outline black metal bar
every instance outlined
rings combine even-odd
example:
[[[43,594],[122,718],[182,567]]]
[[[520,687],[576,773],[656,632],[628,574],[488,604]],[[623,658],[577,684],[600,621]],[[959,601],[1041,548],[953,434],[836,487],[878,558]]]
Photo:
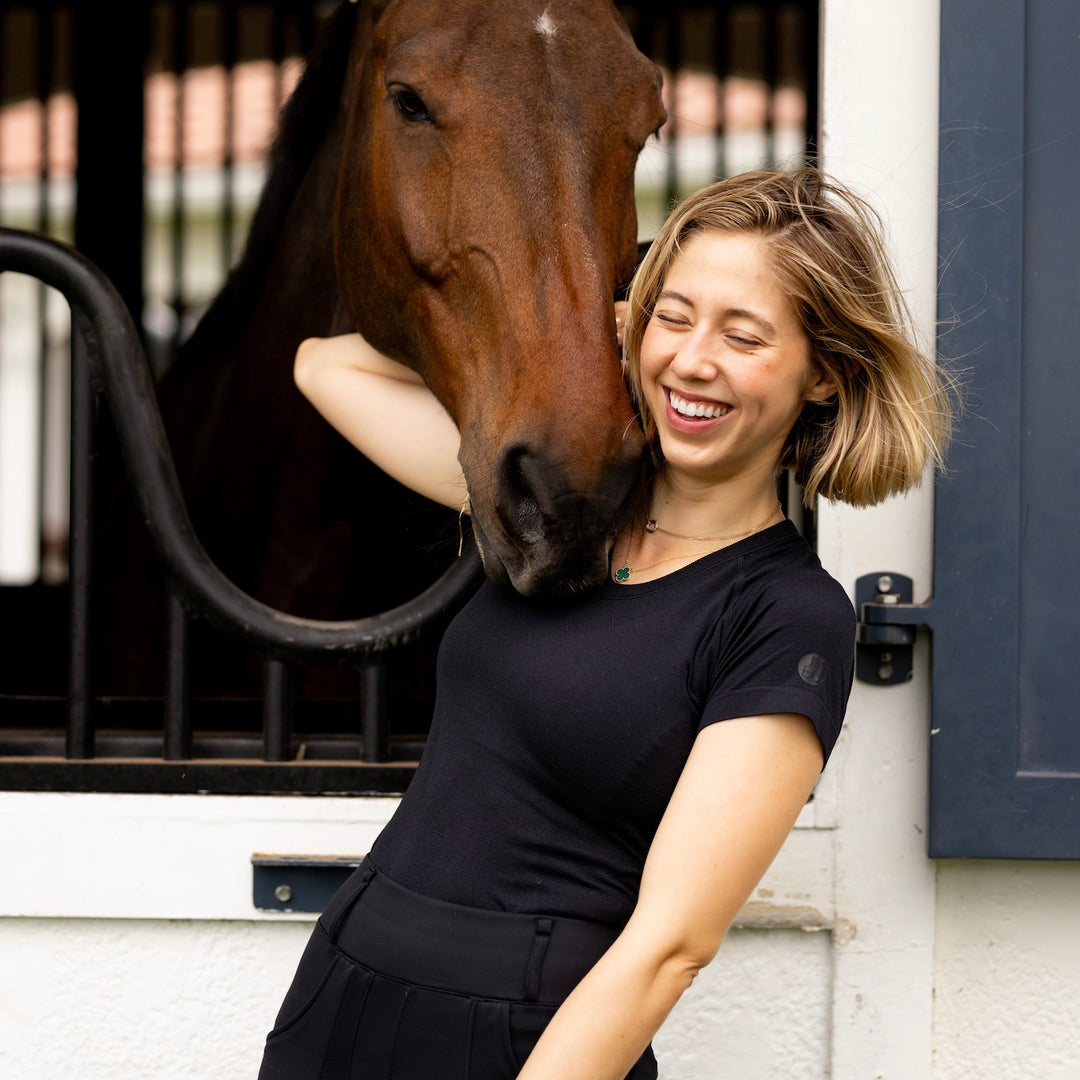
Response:
[[[389,735],[388,730],[388,689],[387,668],[384,663],[376,662],[364,666],[362,674],[361,709],[363,746],[363,761],[374,764],[388,760]]]
[[[38,27],[37,54],[37,91],[41,107],[39,135],[40,145],[38,212],[38,232],[49,233],[49,202],[48,198],[50,125],[49,118],[49,99],[52,91],[53,43],[53,5],[49,3],[39,8],[37,22]]]
[[[97,791],[169,794],[183,794],[210,791],[219,794],[395,795],[404,792],[415,771],[415,765],[399,764],[374,766],[361,763],[337,764],[294,762],[275,764],[238,763],[234,761],[204,762],[121,761],[47,762],[33,759],[15,764],[0,762],[0,786],[3,790],[88,792]]]
[[[300,4],[296,10],[301,54],[308,57],[311,53],[317,34],[317,21],[316,10],[317,4]]]
[[[49,156],[50,134],[49,99],[52,91],[53,71],[53,6],[47,3],[37,13],[37,92],[40,104],[37,230],[42,233],[50,232],[49,181]],[[47,459],[46,440],[48,436],[47,417],[47,397],[49,386],[47,375],[47,362],[48,352],[47,289],[42,283],[37,290],[38,330],[37,384],[39,388],[38,407],[38,437],[36,451],[36,466],[38,479],[34,517],[39,529],[39,574],[45,555],[43,517]]]
[[[815,164],[819,161],[820,134],[820,4],[814,0],[800,5],[801,19],[803,82],[805,89],[806,133],[806,159],[809,164]]]
[[[680,192],[678,149],[680,131],[677,81],[681,64],[681,21],[679,8],[673,8],[668,13],[667,54],[665,58],[671,80],[669,95],[670,104],[666,129],[668,149],[666,176],[667,189],[666,194],[667,206],[673,205],[678,199]]]
[[[292,759],[291,744],[291,674],[288,667],[282,660],[266,659],[264,670],[263,724],[264,740],[264,760],[271,762],[284,762]]]
[[[73,6],[75,96],[78,103],[75,234],[76,247],[103,268],[135,317],[141,317],[143,306],[143,249],[144,193],[143,186],[144,70],[149,4],[125,5],[123,21],[125,47],[117,48],[115,21],[103,14],[101,5],[82,3]]]
[[[281,658],[325,660],[372,657],[416,641],[427,624],[443,617],[463,602],[481,578],[480,558],[472,545],[436,582],[417,597],[385,613],[354,620],[335,622],[294,617],[271,608],[243,592],[221,573],[200,544],[187,513],[158,405],[155,388],[132,318],[108,279],[79,252],[56,240],[12,229],[0,229],[0,268],[35,275],[63,293],[71,305],[82,312],[92,339],[92,358],[108,398],[128,472],[159,559],[182,602],[226,630]]]
[[[0,8],[0,56],[7,56],[8,20],[8,13],[6,9]],[[4,69],[0,68],[0,100],[7,100],[9,95]],[[2,145],[0,145],[0,177],[6,172]],[[0,200],[0,225],[4,220],[4,210],[2,197]],[[2,194],[2,188],[0,188],[0,194]]]
[[[65,755],[69,759],[79,760],[92,758],[94,741],[92,709],[90,627],[92,568],[92,529],[94,426],[94,407],[87,336],[89,326],[76,310],[72,319],[69,579],[70,584],[67,722]]]
[[[726,176],[726,125],[727,121],[725,103],[727,79],[729,72],[727,57],[728,21],[728,10],[726,6],[718,6],[714,13],[713,66],[717,82],[717,120],[714,133],[715,147],[714,172],[718,179]]]
[[[186,0],[176,0],[173,7],[174,29],[174,70],[176,82],[173,139],[172,211],[170,222],[171,305],[175,318],[171,351],[174,356],[182,335],[186,305],[184,286],[184,273],[185,259],[184,242],[186,219],[184,199],[185,191],[184,167],[186,152],[184,129],[186,114],[185,80],[188,58],[189,19]]]
[[[763,6],[761,11],[763,42],[762,60],[763,70],[763,78],[766,88],[766,109],[764,121],[765,155],[763,165],[771,169],[777,162],[775,112],[775,101],[779,80],[779,59],[778,55],[780,6],[775,0]]]
[[[223,183],[221,233],[221,249],[223,276],[232,266],[235,218],[235,165],[233,149],[235,130],[235,67],[237,59],[237,9],[234,3],[224,3],[222,13],[223,25],[222,56],[223,76],[225,85],[224,94],[223,157],[222,161]]]
[[[163,751],[165,761],[188,760],[192,755],[192,731],[190,711],[189,642],[187,614],[178,600],[170,591],[167,600],[166,665],[164,695],[164,726]]]
[[[151,723],[160,718],[160,704],[150,699],[130,699],[123,703],[132,706],[126,710],[117,699],[111,699],[107,713],[115,730],[107,730],[99,723],[95,735],[95,762],[111,761],[116,764],[135,759],[162,761],[162,740],[159,732],[139,725],[148,718]],[[1,759],[64,758],[64,732],[34,725],[36,719],[63,713],[64,699],[37,699],[32,702],[19,701],[21,718],[29,725],[23,728],[0,727],[0,772],[14,761]],[[223,762],[244,762],[254,766],[263,764],[263,734],[260,728],[249,732],[228,732],[198,731],[193,736],[192,753],[183,761]],[[302,740],[303,755],[297,750],[292,759],[307,764],[361,765],[357,736],[305,733]],[[387,761],[401,763],[418,761],[424,748],[423,737],[418,735],[408,739],[393,739],[388,747]],[[252,706],[258,712],[262,702],[237,701],[237,719],[242,722]],[[0,711],[5,709],[13,699],[0,695]],[[0,780],[0,791],[6,786]]]

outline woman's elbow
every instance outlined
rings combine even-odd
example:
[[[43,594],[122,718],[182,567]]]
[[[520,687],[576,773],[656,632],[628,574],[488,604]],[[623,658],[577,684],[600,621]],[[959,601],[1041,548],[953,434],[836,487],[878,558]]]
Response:
[[[673,950],[661,961],[657,971],[654,985],[667,987],[665,994],[674,1002],[689,989],[698,975],[711,961],[717,950],[686,947]]]
[[[654,947],[655,969],[663,980],[677,987],[679,994],[690,986],[699,973],[714,959],[722,942],[723,934],[718,935],[697,931],[672,937]]]
[[[681,943],[674,954],[675,962],[688,973],[691,981],[715,958],[722,942],[723,935],[716,937],[712,935],[702,935],[689,938]]]
[[[309,338],[302,341],[298,347],[295,356],[293,368],[293,376],[295,384],[303,392],[310,383],[312,374],[318,354],[316,346],[323,339],[315,338]]]

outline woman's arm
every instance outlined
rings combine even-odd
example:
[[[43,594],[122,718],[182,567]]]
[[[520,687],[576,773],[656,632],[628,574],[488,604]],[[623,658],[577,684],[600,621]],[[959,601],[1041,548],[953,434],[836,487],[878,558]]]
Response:
[[[418,375],[410,369],[376,351],[356,333],[327,338],[311,338],[302,342],[295,357],[294,378],[299,389],[332,426],[383,470],[409,488],[443,505],[461,510],[466,500],[466,483],[457,459],[461,439],[456,425]]]
[[[519,1080],[623,1080],[696,973],[713,958],[730,924],[777,853],[812,790],[823,763],[822,747],[808,718],[785,714],[732,719],[712,724],[699,734],[651,847],[644,870],[638,902],[625,930],[559,1009],[519,1075]]]

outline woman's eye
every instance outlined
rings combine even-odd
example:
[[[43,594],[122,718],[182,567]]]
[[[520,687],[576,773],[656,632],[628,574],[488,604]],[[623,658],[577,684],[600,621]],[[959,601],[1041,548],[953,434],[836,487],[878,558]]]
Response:
[[[746,337],[736,334],[729,334],[729,340],[742,347],[747,348],[756,348],[762,343],[756,339]]]
[[[391,100],[400,116],[409,123],[430,123],[435,120],[423,100],[415,91],[409,88],[398,88],[391,92]]]

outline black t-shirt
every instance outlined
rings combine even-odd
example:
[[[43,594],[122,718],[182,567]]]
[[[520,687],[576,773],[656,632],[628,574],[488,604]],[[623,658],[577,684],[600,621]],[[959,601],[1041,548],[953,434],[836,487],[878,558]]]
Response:
[[[511,590],[485,582],[444,634],[437,667],[437,699],[431,733],[416,774],[395,815],[373,847],[372,862],[397,883],[434,898],[481,908],[576,917],[623,925],[633,909],[647,851],[699,729],[733,717],[785,712],[807,715],[829,755],[838,735],[853,677],[854,614],[850,601],[790,523],[786,521],[656,580],[636,585],[611,583],[573,602],[549,603],[523,599]]]

